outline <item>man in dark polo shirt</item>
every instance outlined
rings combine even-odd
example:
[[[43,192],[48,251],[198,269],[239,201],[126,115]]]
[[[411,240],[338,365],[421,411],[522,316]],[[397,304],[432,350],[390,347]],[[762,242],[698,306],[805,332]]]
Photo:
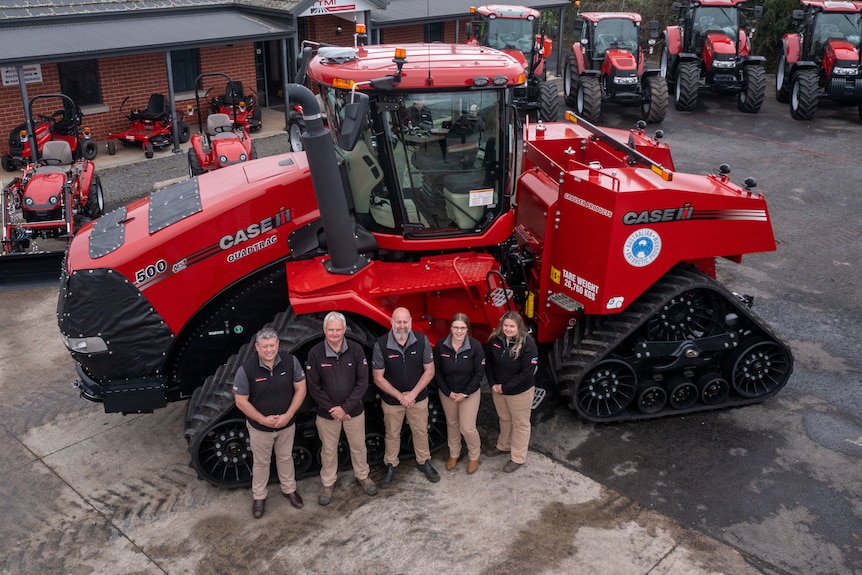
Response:
[[[427,430],[429,412],[427,387],[435,373],[432,350],[429,340],[424,334],[412,330],[412,317],[406,308],[400,307],[394,310],[391,320],[392,330],[377,340],[373,348],[372,369],[374,383],[383,393],[382,402],[385,430],[385,447],[384,462],[387,468],[380,484],[385,488],[392,484],[399,464],[400,440],[403,422],[406,416],[411,432],[417,464],[428,480],[435,483],[440,480],[439,473],[432,467]]]
[[[359,344],[345,338],[346,328],[346,317],[338,312],[328,312],[323,321],[324,341],[314,346],[309,352],[306,362],[308,392],[317,404],[316,424],[321,444],[321,488],[318,499],[319,505],[326,505],[330,503],[338,469],[338,442],[343,428],[349,446],[355,478],[367,495],[375,495],[378,489],[370,478],[367,457],[365,419],[363,397],[368,387],[369,374],[366,355]]]
[[[293,450],[295,434],[294,418],[306,395],[305,375],[299,362],[293,355],[279,351],[278,334],[271,327],[264,327],[255,335],[255,347],[257,354],[246,361],[239,367],[235,376],[233,389],[237,406],[246,416],[253,458],[252,480],[253,516],[258,519],[264,514],[272,455],[275,451],[277,469],[282,492],[294,508],[303,508],[303,502],[296,490]]]

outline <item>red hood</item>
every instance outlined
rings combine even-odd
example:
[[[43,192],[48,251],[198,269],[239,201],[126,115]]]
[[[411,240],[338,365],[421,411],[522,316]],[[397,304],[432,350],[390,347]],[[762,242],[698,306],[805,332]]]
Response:
[[[635,70],[637,67],[637,62],[633,54],[627,50],[613,49],[608,49],[605,54],[605,58],[612,68],[618,70]]]
[[[711,46],[711,52],[714,54],[726,54],[735,55],[737,50],[732,40],[725,34],[718,32],[711,32],[706,35],[706,43]]]
[[[834,61],[859,61],[859,53],[856,47],[851,43],[845,40],[839,40],[829,40],[826,45],[825,51],[829,53]]]

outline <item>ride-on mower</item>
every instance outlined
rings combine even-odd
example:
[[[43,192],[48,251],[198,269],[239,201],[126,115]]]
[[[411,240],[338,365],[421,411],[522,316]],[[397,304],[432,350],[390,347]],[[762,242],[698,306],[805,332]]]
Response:
[[[99,151],[95,140],[91,139],[89,128],[82,128],[81,124],[83,117],[81,110],[70,97],[63,94],[43,94],[31,98],[28,104],[28,111],[30,115],[37,149],[37,158],[41,156],[42,149],[45,143],[52,140],[63,140],[69,144],[74,159],[82,158],[93,161]],[[12,172],[33,161],[33,156],[30,146],[30,140],[26,122],[21,124],[11,131],[9,139],[9,153],[1,158],[3,170]],[[41,102],[60,99],[63,107],[48,115],[38,110]]]
[[[215,97],[211,101],[212,113],[219,113],[228,115],[235,123],[240,125],[248,132],[259,131],[262,126],[262,111],[259,105],[256,94],[252,90],[246,95],[242,82],[228,80],[226,86],[224,95]]]
[[[107,150],[110,156],[116,154],[118,140],[125,146],[134,145],[139,145],[143,148],[146,159],[152,158],[154,154],[154,149],[163,149],[171,145],[173,137],[173,127],[172,116],[168,106],[168,99],[162,94],[151,94],[149,98],[147,108],[143,110],[137,109],[131,110],[126,116],[132,123],[129,129],[123,132],[108,134]],[[188,142],[190,135],[190,128],[188,123],[183,120],[178,120],[178,138],[180,143]],[[121,105],[121,114],[127,102],[131,96],[126,96]],[[186,114],[191,115],[193,110],[187,109]],[[178,118],[183,116],[178,111]]]
[[[641,45],[641,15],[629,12],[581,12],[575,24],[575,41],[565,62],[563,85],[566,103],[575,110],[576,114],[592,122],[598,121],[604,101],[625,105],[640,105],[641,116],[647,123],[658,123],[664,121],[668,103],[668,86],[659,69],[646,69],[645,52]],[[658,22],[650,22],[650,38],[647,42],[651,54],[658,32]]]
[[[104,210],[104,198],[100,179],[95,173],[95,164],[86,158],[74,159],[68,142],[63,140],[45,142],[41,159],[24,167],[21,175],[5,186],[2,192],[2,247],[4,252],[23,252],[37,249],[34,240],[38,238],[71,238],[76,228],[75,216],[83,216],[90,219],[100,218]]]
[[[218,76],[228,78],[228,86],[235,85],[225,73],[208,73],[198,76],[195,83],[196,89],[195,94],[198,117],[198,133],[191,137],[191,146],[187,152],[189,176],[194,177],[210,171],[256,158],[257,153],[250,135],[238,120],[238,116],[231,117],[223,113],[210,113],[206,120],[206,131],[204,127],[204,122],[200,105],[200,91],[204,78]],[[237,107],[233,107],[234,114],[238,113]]]

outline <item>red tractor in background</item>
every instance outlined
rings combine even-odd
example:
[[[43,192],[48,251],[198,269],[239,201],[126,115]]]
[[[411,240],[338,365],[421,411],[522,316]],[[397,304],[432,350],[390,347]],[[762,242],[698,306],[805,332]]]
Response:
[[[262,129],[262,113],[255,92],[245,93],[242,82],[228,80],[224,95],[215,97],[211,101],[212,113],[225,114],[248,133]]]
[[[661,56],[661,73],[674,88],[674,100],[677,110],[692,111],[696,108],[699,91],[712,91],[724,94],[737,94],[737,105],[740,111],[747,113],[758,113],[764,100],[766,86],[765,57],[751,55],[751,40],[754,30],[745,31],[744,16],[749,13],[756,19],[762,16],[762,5],[749,9],[741,7],[745,0],[689,0],[683,3],[674,2],[671,8],[679,13],[679,25],[667,27],[664,33],[664,44]]]
[[[707,176],[675,172],[668,145],[637,129],[604,131],[586,122],[522,124],[511,104],[512,91],[523,88],[523,65],[512,56],[482,47],[432,43],[405,46],[323,47],[306,53],[308,76],[318,84],[324,108],[305,86],[289,84],[287,98],[301,106],[307,126],[302,136],[305,153],[287,153],[221,169],[218,177],[194,178],[166,187],[83,228],[67,250],[58,305],[59,328],[76,364],[82,396],[103,403],[106,412],[148,412],[189,397],[184,427],[193,465],[201,478],[221,488],[249,485],[252,459],[244,419],[235,406],[231,387],[236,368],[254,354],[253,333],[268,323],[280,333],[281,348],[304,360],[309,348],[323,339],[322,318],[332,309],[347,315],[347,335],[370,352],[375,339],[388,332],[392,310],[403,305],[412,312],[413,326],[435,342],[446,335],[454,312],[467,313],[474,336],[485,340],[507,310],[520,311],[541,349],[542,383],[585,419],[600,422],[641,419],[756,403],[779,392],[792,373],[793,357],[783,340],[750,309],[751,299],[733,294],[715,280],[717,256],[740,262],[743,254],[776,249],[766,202],[749,177],[741,188],[732,182],[726,164]],[[299,411],[294,455],[297,477],[310,476],[320,469],[312,403]],[[381,462],[383,429],[379,393],[371,388],[365,397],[369,462]],[[445,421],[435,393],[430,394],[431,449],[446,445]],[[411,111],[420,100],[427,129],[412,130]]]
[[[154,155],[155,148],[160,150],[170,146],[173,140],[173,121],[168,98],[162,94],[150,94],[146,109],[133,109],[125,116],[131,121],[131,126],[123,132],[108,134],[107,150],[110,155],[116,155],[118,141],[125,146],[140,145],[143,149],[146,158],[151,159]],[[180,143],[186,143],[190,136],[190,128],[188,123],[178,119],[177,134]],[[121,112],[131,96],[127,96],[123,101],[120,108]],[[194,111],[188,107],[185,113],[189,115]],[[184,117],[178,111],[178,117]]]
[[[198,117],[198,133],[191,137],[191,145],[187,153],[189,176],[194,177],[227,166],[247,161],[258,156],[250,135],[237,115],[239,112],[237,107],[232,108],[234,116],[219,112],[211,112],[207,117],[205,130],[200,100],[200,92],[203,88],[202,83],[206,78],[221,77],[228,79],[228,86],[235,85],[225,73],[207,73],[197,76],[195,83],[195,94]]]
[[[668,101],[668,87],[659,69],[647,69],[645,54],[641,46],[640,24],[642,18],[638,13],[618,12],[581,12],[575,26],[575,42],[565,63],[563,85],[567,105],[575,109],[577,115],[591,122],[599,121],[603,101],[626,105],[637,105],[641,107],[642,118],[648,123],[661,123],[666,116]],[[658,22],[650,24],[651,36],[648,42],[650,54],[658,33]]]
[[[776,73],[776,96],[779,102],[789,103],[792,117],[798,120],[809,120],[814,116],[820,99],[827,99],[844,104],[858,105],[859,116],[862,120],[862,39],[862,1],[827,1],[803,0],[804,10],[793,10],[793,20],[798,23],[798,31],[782,36],[780,58]]]
[[[552,38],[547,36],[545,26],[540,20],[541,13],[534,9],[521,6],[499,5],[476,6],[469,9],[475,20],[467,23],[468,45],[487,46],[510,54],[523,64],[527,80],[525,85],[514,90],[514,104],[523,114],[535,112],[539,119],[546,122],[559,120],[559,91],[555,83],[548,81],[546,63],[552,52]]]

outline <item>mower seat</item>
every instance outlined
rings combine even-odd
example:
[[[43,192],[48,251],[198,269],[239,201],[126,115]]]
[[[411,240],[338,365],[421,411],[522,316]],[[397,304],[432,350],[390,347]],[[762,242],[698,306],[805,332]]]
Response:
[[[214,139],[221,139],[237,137],[233,130],[233,124],[230,118],[227,114],[219,113],[214,114],[210,114],[207,119],[207,132],[209,136]]]
[[[40,165],[36,168],[36,173],[67,173],[69,169],[69,165],[73,163],[71,148],[68,142],[63,140],[52,140],[44,144],[41,158],[41,162],[50,162],[50,164]]]
[[[161,121],[166,119],[168,115],[167,104],[166,97],[162,94],[151,94],[149,98],[147,109],[138,112],[138,117],[143,120],[150,121]]]

